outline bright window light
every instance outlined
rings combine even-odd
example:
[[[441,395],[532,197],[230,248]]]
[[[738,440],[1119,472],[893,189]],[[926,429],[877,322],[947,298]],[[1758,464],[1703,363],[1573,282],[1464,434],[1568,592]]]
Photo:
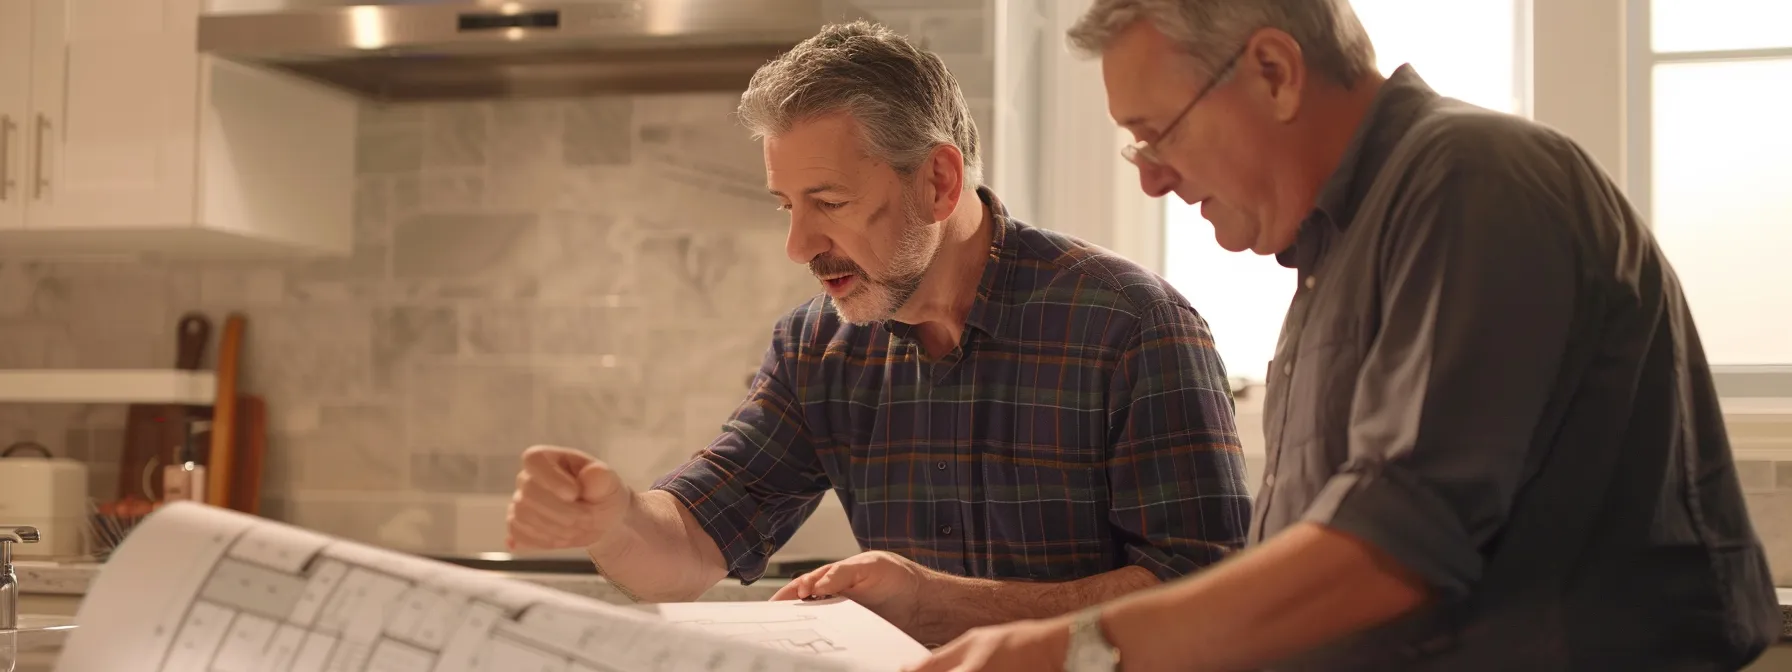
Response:
[[[1792,135],[1786,126],[1792,99],[1792,58],[1657,64],[1653,76],[1652,181],[1654,231],[1683,286],[1709,360],[1714,364],[1792,364],[1792,267],[1786,260],[1792,249]]]
[[[1792,48],[1792,0],[1652,0],[1650,7],[1651,48],[1659,53]]]

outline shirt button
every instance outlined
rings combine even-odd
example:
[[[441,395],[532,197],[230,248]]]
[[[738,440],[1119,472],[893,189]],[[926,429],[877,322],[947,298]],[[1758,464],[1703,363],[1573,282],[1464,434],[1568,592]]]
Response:
[[[1282,368],[1284,375],[1292,375],[1292,363],[1285,363]]]
[[[1315,276],[1309,276],[1305,279],[1304,284],[1306,288],[1310,289],[1314,287],[1316,282]]]
[[[946,536],[951,536],[953,528],[949,525],[940,527],[940,534]]]
[[[947,467],[947,463],[944,461],[937,461],[936,464],[936,469],[941,470],[945,470]]]

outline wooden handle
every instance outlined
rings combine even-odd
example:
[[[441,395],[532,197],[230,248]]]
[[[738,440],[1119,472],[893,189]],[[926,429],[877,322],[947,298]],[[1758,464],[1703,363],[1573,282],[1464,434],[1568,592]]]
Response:
[[[235,444],[238,396],[237,389],[243,336],[246,328],[246,317],[233,313],[226,318],[220,340],[216,376],[216,392],[211,429],[211,446],[206,466],[208,479],[206,491],[206,504],[227,508],[231,500],[231,477],[235,472],[233,449]]]
[[[203,314],[189,313],[180,320],[178,327],[176,368],[183,370],[196,370],[200,368],[205,348],[209,339],[210,323]]]

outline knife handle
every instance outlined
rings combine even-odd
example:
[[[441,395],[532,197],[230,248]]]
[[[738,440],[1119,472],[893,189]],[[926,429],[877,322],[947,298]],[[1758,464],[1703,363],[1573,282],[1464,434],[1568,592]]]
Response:
[[[178,347],[176,368],[184,370],[198,370],[209,338],[210,323],[202,314],[190,313],[180,319],[178,330]]]

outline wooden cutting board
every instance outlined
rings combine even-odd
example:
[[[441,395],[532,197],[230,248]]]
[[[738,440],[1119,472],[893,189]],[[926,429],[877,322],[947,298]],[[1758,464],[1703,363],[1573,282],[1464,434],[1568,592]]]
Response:
[[[206,413],[206,408],[177,404],[132,404],[128,406],[124,443],[121,453],[116,498],[133,496],[155,501],[162,499],[161,467],[172,463],[186,437],[188,416]],[[210,323],[202,313],[187,313],[178,323],[176,369],[192,371],[199,370],[209,338]]]

